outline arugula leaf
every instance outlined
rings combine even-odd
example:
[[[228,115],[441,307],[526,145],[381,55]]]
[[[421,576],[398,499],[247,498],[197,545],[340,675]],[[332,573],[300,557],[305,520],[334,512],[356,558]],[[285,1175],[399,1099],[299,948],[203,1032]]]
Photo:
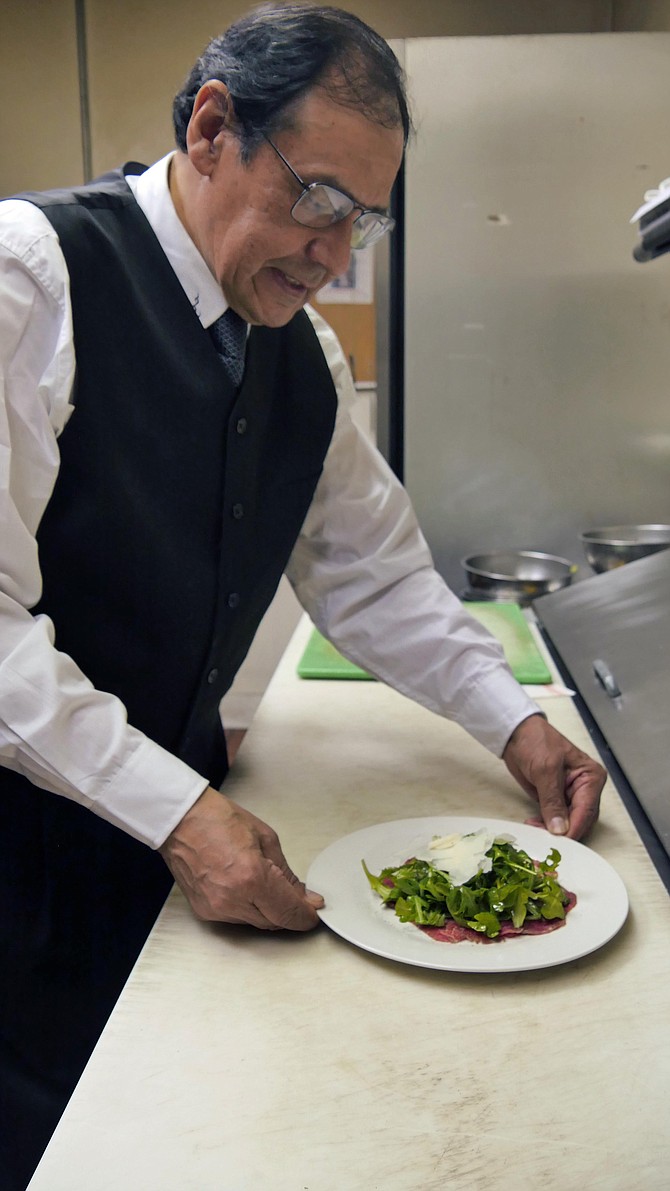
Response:
[[[397,894],[395,884],[387,885],[384,882],[384,872],[377,877],[368,870],[364,860],[362,862],[365,873],[372,888],[385,902],[391,900],[396,900]],[[390,872],[393,870],[385,870],[385,872]]]
[[[449,919],[492,938],[499,936],[502,922],[511,922],[515,928],[521,928],[526,921],[563,919],[568,898],[557,881],[557,867],[562,856],[553,846],[544,860],[536,862],[508,841],[495,840],[486,854],[493,861],[489,873],[480,872],[463,885],[454,885],[446,872],[436,868],[427,861],[411,858],[401,866],[385,868],[377,875],[370,872],[364,860],[362,865],[372,889],[388,905],[394,908],[401,921],[440,927]]]

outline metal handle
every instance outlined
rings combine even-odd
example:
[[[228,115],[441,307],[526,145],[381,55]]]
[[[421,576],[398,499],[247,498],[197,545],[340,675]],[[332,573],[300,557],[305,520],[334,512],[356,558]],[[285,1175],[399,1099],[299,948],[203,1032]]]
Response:
[[[600,659],[593,660],[593,669],[596,676],[607,694],[611,698],[616,698],[621,696],[621,691],[612,673],[606,663]]]

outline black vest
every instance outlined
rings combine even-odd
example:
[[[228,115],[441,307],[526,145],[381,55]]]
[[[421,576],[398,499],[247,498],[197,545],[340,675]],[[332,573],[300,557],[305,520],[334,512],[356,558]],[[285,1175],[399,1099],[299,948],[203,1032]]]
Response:
[[[73,415],[60,437],[61,471],[37,537],[44,584],[39,608],[55,620],[57,647],[71,654],[96,686],[120,696],[128,710],[130,722],[218,785],[224,774],[218,706],[247,652],[260,621],[273,596],[312,499],[334,427],[337,397],[322,351],[307,315],[301,311],[284,329],[252,328],[243,384],[236,400],[221,362],[120,171],[82,189],[23,196],[40,206],[58,233],[70,276],[77,368]]]
[[[333,430],[336,406],[334,386],[309,319],[300,312],[284,330],[254,328],[250,335],[244,384],[235,398],[222,364],[120,172],[87,188],[24,197],[41,206],[59,235],[71,279],[77,368],[73,413],[60,438],[61,471],[37,536],[44,581],[39,607],[54,619],[57,647],[70,653],[98,688],[116,693],[127,706],[131,723],[186,761],[217,787],[226,773],[226,755],[218,708],[272,597],[312,498]],[[170,888],[171,875],[158,854],[72,801],[43,792],[18,773],[0,769],[0,887],[0,971],[12,976],[2,982],[0,1001],[0,1068],[8,1151],[0,1137],[0,1166],[18,1165],[17,1185],[24,1185],[70,1094]]]

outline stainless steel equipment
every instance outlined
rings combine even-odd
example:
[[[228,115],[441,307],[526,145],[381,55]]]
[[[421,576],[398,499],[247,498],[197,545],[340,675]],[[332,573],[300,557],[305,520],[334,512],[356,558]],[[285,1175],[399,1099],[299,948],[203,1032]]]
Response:
[[[664,551],[537,600],[532,607],[549,638],[561,658],[629,784],[670,857],[670,767],[667,760],[668,712],[670,705],[670,552]]]
[[[400,233],[378,252],[379,279],[390,278],[386,291],[379,285],[379,442],[406,483],[438,568],[455,591],[462,582],[461,560],[471,554],[533,545],[564,558],[579,558],[583,527],[670,520],[670,336],[668,332],[669,256],[643,267],[632,257],[638,229],[628,223],[648,188],[669,174],[667,124],[670,107],[670,34],[609,34],[408,39],[398,44],[409,82],[418,134],[411,140],[397,200]],[[670,693],[669,550],[612,571],[589,577],[535,601],[578,685],[634,790],[651,807],[668,846],[666,810],[670,800],[666,747]]]
[[[670,520],[670,337],[667,324],[670,256],[643,267],[632,258],[638,230],[628,222],[648,187],[670,172],[667,125],[670,108],[670,34],[608,34],[408,39],[401,43],[418,133],[409,143],[404,178],[404,236],[391,236],[391,276],[396,252],[405,279],[391,294],[391,311],[404,301],[402,317],[391,318],[392,336],[380,337],[380,425],[402,420],[404,478],[439,570],[456,591],[462,580],[461,560],[473,552],[528,546],[579,561],[584,527]],[[405,399],[385,413],[385,361],[399,357]]]
[[[468,598],[473,599],[480,597],[528,604],[534,599],[569,585],[578,568],[568,560],[542,552],[532,551],[496,551],[488,553],[472,555],[464,559],[462,563],[469,583]]]
[[[597,573],[605,572],[670,547],[670,525],[660,524],[649,524],[645,525],[634,525],[614,526],[586,531],[581,534],[582,543],[587,560]]]

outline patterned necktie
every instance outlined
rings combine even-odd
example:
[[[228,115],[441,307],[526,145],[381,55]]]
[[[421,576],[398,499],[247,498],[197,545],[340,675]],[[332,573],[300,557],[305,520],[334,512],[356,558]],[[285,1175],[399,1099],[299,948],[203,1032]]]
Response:
[[[227,372],[235,387],[239,388],[243,378],[247,332],[247,324],[231,307],[209,328],[210,333],[217,351],[223,362]]]

